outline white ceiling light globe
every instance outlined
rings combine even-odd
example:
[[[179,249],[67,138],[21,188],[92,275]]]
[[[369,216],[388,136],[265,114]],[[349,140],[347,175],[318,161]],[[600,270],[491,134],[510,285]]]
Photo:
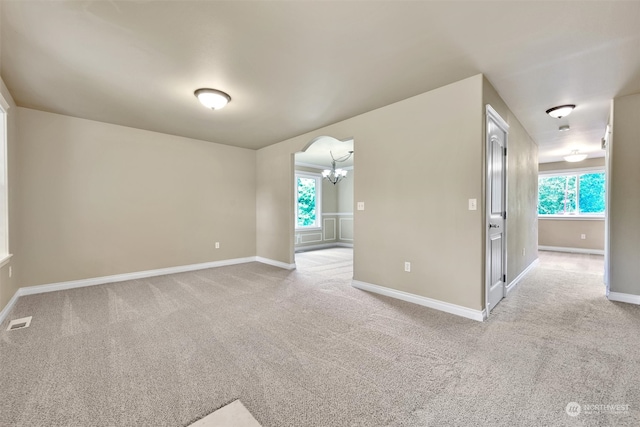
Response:
[[[216,110],[223,108],[232,99],[229,95],[224,92],[214,89],[203,88],[195,91],[194,94],[204,106],[211,109]]]

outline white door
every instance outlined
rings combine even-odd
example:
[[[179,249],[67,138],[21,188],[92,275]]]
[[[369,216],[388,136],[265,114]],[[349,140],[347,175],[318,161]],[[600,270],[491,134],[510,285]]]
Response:
[[[491,106],[487,105],[486,116],[487,149],[486,164],[487,175],[486,186],[487,230],[486,263],[486,296],[487,314],[495,307],[506,294],[506,165],[508,125]]]

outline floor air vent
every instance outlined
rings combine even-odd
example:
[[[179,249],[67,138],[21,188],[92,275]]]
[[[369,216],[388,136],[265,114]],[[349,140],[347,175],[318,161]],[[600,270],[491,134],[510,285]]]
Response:
[[[9,325],[6,331],[10,331],[29,327],[32,319],[32,316],[27,317],[13,320],[9,323]]]

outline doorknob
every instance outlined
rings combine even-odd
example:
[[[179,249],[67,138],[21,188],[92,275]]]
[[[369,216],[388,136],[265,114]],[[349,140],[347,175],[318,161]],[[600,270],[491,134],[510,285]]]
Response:
[[[490,228],[499,228],[499,225],[497,224],[491,224],[490,222],[489,227]]]

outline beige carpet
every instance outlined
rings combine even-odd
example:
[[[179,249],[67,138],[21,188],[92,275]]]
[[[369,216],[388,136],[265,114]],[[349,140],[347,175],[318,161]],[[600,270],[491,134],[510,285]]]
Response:
[[[33,316],[30,328],[7,332],[5,322],[0,333],[0,426],[186,426],[238,398],[263,427],[301,426],[541,426],[640,426],[640,307],[606,301],[599,275],[538,267],[507,300],[501,302],[488,322],[480,323],[354,289],[349,281],[303,271],[291,272],[256,263],[24,297],[20,299],[9,318]],[[573,400],[584,409],[577,417],[568,416],[564,409]],[[627,411],[594,410],[592,405],[630,405]]]
[[[336,247],[327,249],[309,251],[296,253],[295,258],[296,267],[299,272],[316,274],[337,279],[349,280],[353,278],[353,248]]]

